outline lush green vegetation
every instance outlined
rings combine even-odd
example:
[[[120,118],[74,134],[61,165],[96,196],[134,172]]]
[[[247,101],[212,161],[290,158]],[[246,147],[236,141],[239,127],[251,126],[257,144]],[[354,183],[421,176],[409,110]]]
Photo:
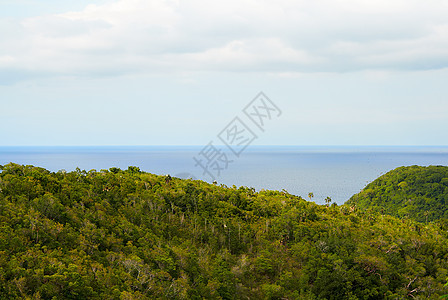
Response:
[[[404,299],[408,298],[435,299],[448,292],[445,286],[448,270],[448,233],[435,224],[424,224],[411,220],[368,212],[346,205],[321,206],[285,192],[267,191],[256,192],[250,188],[228,187],[143,173],[136,166],[124,171],[116,168],[99,171],[50,172],[42,168],[8,164],[0,174],[0,299],[203,299]]]
[[[431,166],[427,167],[415,166],[409,167],[401,167],[391,171],[380,177],[369,184],[358,194],[354,195],[346,204],[355,205],[362,209],[370,209],[395,216],[401,218],[411,218],[423,222],[427,222],[441,219],[448,220],[448,167],[442,166]]]

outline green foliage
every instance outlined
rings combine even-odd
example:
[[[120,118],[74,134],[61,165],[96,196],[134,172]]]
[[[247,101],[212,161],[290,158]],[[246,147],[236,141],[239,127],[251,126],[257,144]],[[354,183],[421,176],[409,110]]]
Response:
[[[51,172],[37,167],[7,164],[0,174],[0,299],[405,299],[409,298],[434,299],[447,293],[446,281],[448,270],[447,224],[422,224],[410,219],[400,219],[374,212],[368,212],[355,207],[331,205],[321,206],[283,191],[259,191],[245,187],[228,187],[146,173],[135,167],[97,171]],[[414,188],[415,183],[409,176],[398,180],[394,190],[401,191]],[[442,176],[436,175],[433,180],[445,184]],[[375,186],[370,186],[369,194],[376,194]]]
[[[431,166],[427,167],[415,166],[409,167],[400,167],[391,171],[375,180],[366,186],[360,193],[353,196],[346,204],[350,206],[356,206],[362,209],[368,209],[402,218],[409,218],[414,219],[420,222],[428,222],[432,221],[445,222],[441,219],[448,219],[448,167],[442,166]]]

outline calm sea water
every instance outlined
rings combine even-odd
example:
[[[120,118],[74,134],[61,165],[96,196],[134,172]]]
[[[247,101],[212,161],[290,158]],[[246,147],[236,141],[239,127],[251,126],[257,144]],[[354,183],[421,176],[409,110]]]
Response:
[[[314,147],[292,146],[252,146],[244,151],[239,158],[228,153],[229,160],[234,160],[215,179],[221,184],[252,187],[259,189],[286,190],[290,193],[306,198],[309,192],[314,192],[314,202],[323,203],[327,196],[331,197],[335,203],[341,204],[358,192],[369,182],[381,175],[399,166],[420,165],[448,165],[448,147]],[[98,170],[113,167],[125,169],[129,166],[138,166],[142,170],[157,174],[168,174],[184,177],[192,176],[209,182],[214,181],[194,162],[193,157],[201,158],[200,151],[205,147],[201,146],[137,146],[135,147],[0,147],[0,164],[11,162],[40,166],[55,172],[62,169],[70,171],[77,167],[87,170],[94,169]]]

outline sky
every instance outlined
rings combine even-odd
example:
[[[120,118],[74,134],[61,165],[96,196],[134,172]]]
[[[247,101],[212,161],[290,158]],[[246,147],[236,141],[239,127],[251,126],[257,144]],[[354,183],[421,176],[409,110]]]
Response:
[[[251,0],[204,1],[194,0],[104,0],[98,1],[0,0],[0,108],[2,124],[0,131],[0,146],[153,145],[204,145],[213,140],[237,117],[255,132],[257,138],[253,144],[266,145],[448,145],[448,2],[444,0],[417,1],[413,0],[279,0],[273,1]],[[266,121],[262,131],[242,111],[261,91],[282,111]]]

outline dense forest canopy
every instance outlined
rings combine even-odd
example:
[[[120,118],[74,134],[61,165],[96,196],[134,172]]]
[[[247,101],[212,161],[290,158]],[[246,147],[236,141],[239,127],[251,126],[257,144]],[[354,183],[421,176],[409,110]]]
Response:
[[[95,171],[51,172],[38,167],[7,164],[0,174],[0,299],[263,299],[436,299],[447,292],[445,285],[448,274],[448,236],[446,228],[435,222],[426,224],[360,209],[353,205],[318,205],[286,192],[266,191],[255,192],[252,188],[219,186],[200,181],[186,180],[142,172],[136,167]],[[414,183],[406,178],[408,188]]]
[[[363,209],[370,209],[402,218],[411,218],[421,222],[425,222],[442,219],[448,220],[448,167],[444,166],[431,166],[427,167],[417,166],[411,166],[409,167],[400,167],[389,172],[370,183],[358,194],[354,195],[346,204],[355,205]]]

